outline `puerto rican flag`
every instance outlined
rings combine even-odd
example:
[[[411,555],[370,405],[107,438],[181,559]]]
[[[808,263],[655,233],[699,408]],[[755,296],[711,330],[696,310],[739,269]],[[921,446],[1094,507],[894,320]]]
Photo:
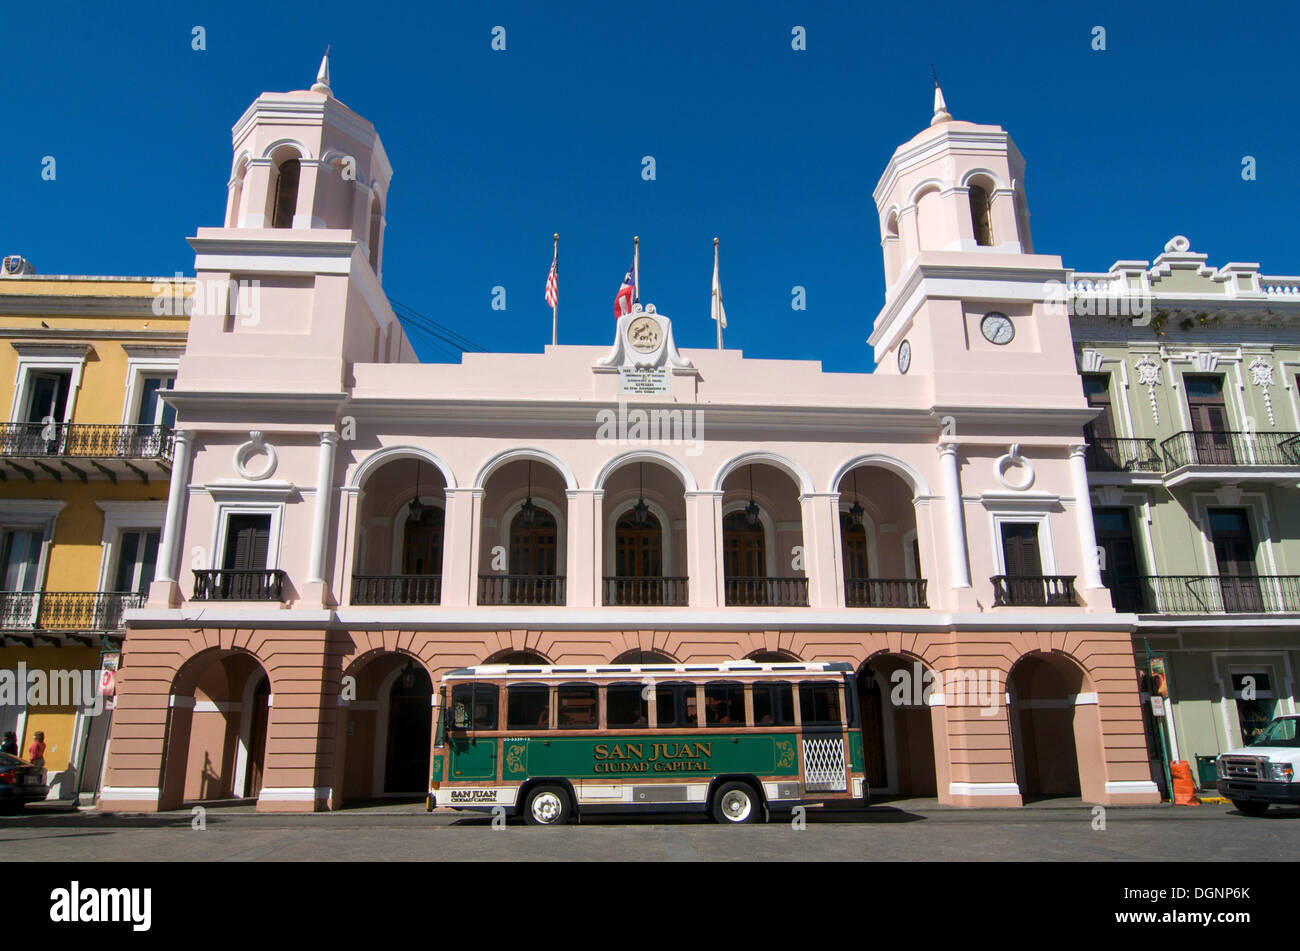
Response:
[[[625,314],[630,313],[634,299],[635,290],[633,269],[629,268],[616,297],[614,304],[614,314],[616,319]]]

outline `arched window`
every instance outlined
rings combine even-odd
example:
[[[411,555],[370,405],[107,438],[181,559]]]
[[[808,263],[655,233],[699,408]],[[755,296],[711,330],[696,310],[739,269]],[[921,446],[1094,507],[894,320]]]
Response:
[[[378,272],[379,268],[381,231],[382,227],[382,210],[378,195],[375,195],[372,200],[370,215],[368,242],[370,254],[369,258],[373,271]]]
[[[988,193],[984,187],[972,183],[968,188],[974,236],[978,246],[993,246],[993,241],[991,226],[990,200]]]
[[[757,578],[766,576],[765,543],[764,530],[761,520],[755,520],[752,525],[746,511],[738,511],[726,515],[723,520],[724,558],[724,575],[728,578]]]
[[[444,511],[437,506],[429,505],[424,507],[420,519],[407,519],[404,528],[402,574],[415,575],[440,575],[442,566],[442,551],[444,532]]]
[[[629,510],[618,519],[615,528],[615,572],[617,577],[660,577],[662,573],[662,528],[655,515],[647,511],[644,523],[637,523],[634,510]]]
[[[291,228],[297,204],[300,174],[300,162],[298,158],[290,158],[281,163],[277,171],[271,227],[276,228]]]
[[[523,509],[514,518],[511,524],[510,541],[510,574],[528,576],[555,576],[557,567],[557,541],[558,533],[556,520],[547,510],[537,507],[532,510],[531,525]]]

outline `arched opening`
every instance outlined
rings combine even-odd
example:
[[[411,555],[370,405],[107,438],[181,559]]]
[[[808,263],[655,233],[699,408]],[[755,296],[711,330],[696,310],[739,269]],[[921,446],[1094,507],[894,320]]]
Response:
[[[635,650],[629,650],[620,654],[612,660],[614,664],[634,664],[638,665],[655,664],[676,664],[675,659],[659,651]]]
[[[565,541],[568,485],[559,472],[546,462],[524,457],[498,466],[487,479],[484,487],[478,604],[564,605],[565,601]]]
[[[265,785],[271,696],[268,674],[252,654],[241,651],[206,650],[181,668],[173,682],[164,749],[164,766],[158,806],[162,809],[177,809],[185,802],[208,802],[258,796]]]
[[[782,650],[774,651],[756,651],[748,655],[745,659],[759,663],[797,663],[801,661],[797,656],[790,652]]]
[[[491,656],[483,663],[494,665],[499,664],[517,666],[547,666],[552,663],[541,654],[535,651],[527,650],[505,650]]]
[[[380,253],[380,244],[382,236],[382,209],[378,195],[373,195],[371,204],[368,236],[369,258],[373,270],[377,273],[379,272]]]
[[[927,668],[918,661],[898,654],[882,654],[872,658],[858,670],[857,681],[863,738],[866,779],[869,788],[885,796],[934,797],[938,792],[932,712],[928,701],[932,693],[941,691],[940,685],[927,676]]]
[[[356,552],[353,569],[351,603],[357,605],[440,604],[443,555],[445,543],[445,498],[446,480],[440,468],[423,457],[398,455],[365,472],[359,504]]]
[[[916,216],[919,247],[922,250],[942,250],[946,244],[945,237],[956,230],[956,221],[949,217],[950,224],[945,222],[943,211],[943,204],[938,187],[932,187],[916,198],[917,212]]]
[[[271,228],[292,228],[297,206],[300,176],[300,160],[296,155],[280,162],[276,170],[273,192]]]
[[[926,581],[921,576],[921,562],[912,489],[900,475],[880,465],[868,462],[848,468],[835,486],[840,495],[841,554],[843,565],[846,607],[920,608],[926,606]]]
[[[989,191],[984,184],[973,181],[968,185],[968,190],[973,232],[977,246],[993,246],[993,241],[991,207]]]
[[[340,705],[340,800],[344,806],[382,799],[418,799],[427,796],[432,738],[432,679],[423,665],[413,656],[400,652],[378,651],[353,663],[346,672],[351,689]]]
[[[232,178],[228,211],[225,225],[232,228],[239,227],[240,217],[242,209],[245,181],[248,169],[248,163],[246,158],[241,160]]]
[[[882,241],[884,266],[887,284],[891,285],[898,279],[902,263],[902,250],[900,238],[898,215],[896,211],[891,211],[886,222],[885,233]]]
[[[799,555],[803,546],[802,512],[799,500],[799,486],[787,471],[769,463],[751,463],[732,470],[723,482],[722,519],[723,559],[726,605],[805,606],[808,602],[807,581]]]
[[[1082,794],[1080,752],[1100,751],[1100,727],[1096,714],[1096,696],[1089,696],[1084,673],[1076,664],[1062,657],[1040,652],[1021,657],[1007,678],[1009,712],[1016,777],[1023,800],[1059,797],[1076,797]],[[1104,761],[1096,764],[1104,778]]]
[[[599,484],[604,493],[604,539],[603,602],[608,605],[647,606],[684,605],[688,603],[688,579],[685,574],[686,556],[685,497],[681,474],[661,463],[637,459],[622,463]]]

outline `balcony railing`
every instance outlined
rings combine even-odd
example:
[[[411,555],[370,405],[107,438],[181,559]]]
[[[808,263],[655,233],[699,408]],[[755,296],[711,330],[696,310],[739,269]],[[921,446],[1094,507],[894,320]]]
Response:
[[[351,603],[357,605],[436,605],[440,603],[442,579],[440,575],[353,575]]]
[[[1075,576],[1048,576],[1044,575],[1022,576],[1001,575],[992,577],[995,595],[994,606],[1074,606],[1076,601],[1073,589]]]
[[[688,602],[688,577],[613,577],[605,576],[604,581],[604,604],[622,606],[686,606]]]
[[[1089,439],[1087,446],[1086,463],[1089,469],[1096,472],[1142,472],[1159,473],[1164,470],[1164,462],[1153,439],[1094,437]]]
[[[926,581],[922,579],[851,579],[845,579],[845,604],[849,607],[900,608],[926,608]]]
[[[1202,431],[1192,430],[1181,432],[1163,441],[1161,445],[1168,470],[1190,465],[1234,467],[1239,466],[1295,466],[1299,464],[1295,452],[1296,441],[1300,433],[1289,432]]]
[[[168,427],[157,425],[112,425],[52,423],[0,423],[0,455],[13,458],[36,459],[47,457],[62,457],[92,460],[159,460],[170,463],[174,453],[174,431]]]
[[[241,569],[194,570],[195,583],[192,601],[268,601],[273,602],[282,600],[285,571],[278,569],[248,570]]]
[[[483,605],[565,605],[565,578],[561,576],[511,575],[479,575],[478,604]]]
[[[803,578],[756,577],[752,578],[726,578],[724,583],[725,591],[725,605],[730,606],[808,606],[808,579]]]
[[[1262,575],[1227,576],[1213,575],[1159,575],[1112,579],[1109,584],[1115,609],[1137,613],[1198,615],[1254,613],[1278,614],[1300,612],[1300,576]]]
[[[116,631],[122,629],[124,612],[128,609],[142,607],[145,595],[132,592],[0,592],[0,628],[9,630],[80,631]]]

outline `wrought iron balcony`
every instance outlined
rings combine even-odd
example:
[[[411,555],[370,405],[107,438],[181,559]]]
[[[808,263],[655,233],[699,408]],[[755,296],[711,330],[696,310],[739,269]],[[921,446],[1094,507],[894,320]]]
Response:
[[[900,608],[926,608],[926,581],[922,579],[882,579],[878,578],[864,579],[849,578],[845,580],[845,604],[849,607]]]
[[[605,576],[604,581],[604,604],[623,606],[686,606],[688,602],[688,577],[617,577]]]
[[[277,569],[247,570],[243,569],[215,569],[193,571],[195,581],[192,601],[261,601],[276,602],[282,600],[285,571]]]
[[[730,606],[808,606],[808,579],[803,578],[755,577],[751,578],[726,578],[724,583],[725,591],[725,605]]]
[[[1254,613],[1273,614],[1300,613],[1300,576],[1264,575],[1223,576],[1217,575],[1157,575],[1111,579],[1109,584],[1115,609],[1137,613],[1203,615]]]
[[[0,592],[0,629],[18,631],[77,632],[87,631],[100,632],[118,631],[122,629],[124,612],[128,609],[141,607],[144,602],[144,594],[129,592]]]
[[[1153,439],[1143,439],[1100,437],[1090,437],[1087,444],[1086,463],[1089,469],[1096,472],[1142,472],[1159,473],[1164,471],[1164,462]]]
[[[991,578],[995,595],[994,606],[1075,606],[1077,602],[1073,590],[1075,576],[1063,576],[1029,575],[1023,576],[999,575]]]
[[[150,474],[166,473],[170,470],[174,449],[174,431],[168,427],[157,425],[115,425],[51,423],[0,423],[0,457],[10,469],[33,481],[38,477],[50,477],[61,481],[66,474],[85,481],[93,470],[115,482],[119,475],[134,475],[147,482]]]
[[[1167,471],[1190,465],[1225,467],[1252,466],[1300,466],[1295,449],[1300,433],[1291,432],[1206,431],[1190,430],[1178,433],[1162,442],[1161,448],[1166,460]]]
[[[354,575],[351,600],[353,605],[436,605],[440,603],[442,579],[440,575]]]
[[[478,604],[483,605],[531,605],[544,606],[565,604],[565,578],[560,576],[516,575],[489,574],[479,576]]]

